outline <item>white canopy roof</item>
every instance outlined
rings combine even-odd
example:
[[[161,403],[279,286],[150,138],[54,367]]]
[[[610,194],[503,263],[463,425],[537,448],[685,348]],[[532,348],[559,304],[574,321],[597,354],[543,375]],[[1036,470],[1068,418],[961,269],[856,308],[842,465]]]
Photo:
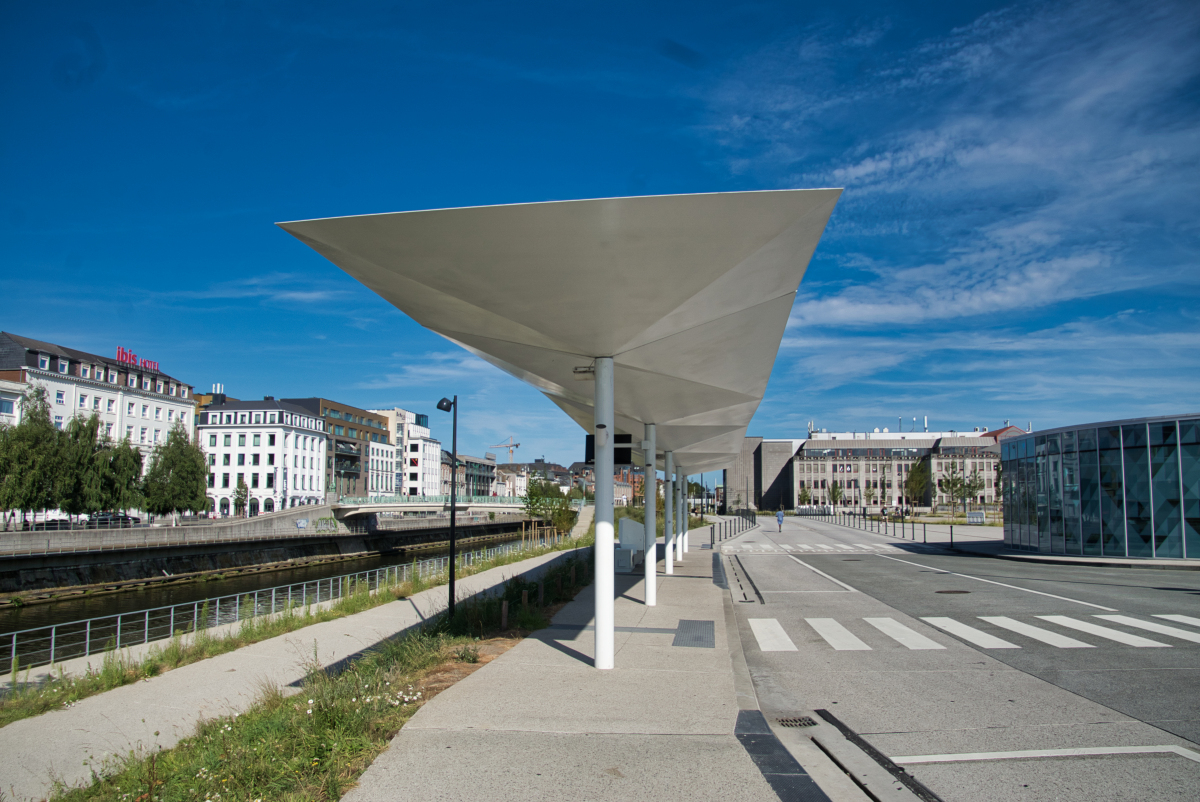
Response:
[[[641,441],[644,423],[657,423],[657,451],[671,451],[689,474],[728,466],[740,451],[746,429],[763,396],[798,286],[841,192],[840,188],[615,198],[377,214],[292,222],[279,225],[421,324],[540,390],[590,433],[593,429],[593,382],[576,380],[572,371],[603,355],[614,357],[616,429]]]

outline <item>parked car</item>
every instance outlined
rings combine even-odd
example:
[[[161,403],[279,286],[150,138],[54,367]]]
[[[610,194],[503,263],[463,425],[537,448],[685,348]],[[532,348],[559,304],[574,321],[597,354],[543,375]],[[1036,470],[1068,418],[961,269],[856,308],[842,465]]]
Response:
[[[140,524],[140,518],[120,513],[101,513],[91,517],[88,524],[89,528],[125,528],[134,526]]]
[[[32,531],[48,531],[67,530],[71,529],[71,521],[67,519],[56,519],[47,521],[33,523],[30,527]]]

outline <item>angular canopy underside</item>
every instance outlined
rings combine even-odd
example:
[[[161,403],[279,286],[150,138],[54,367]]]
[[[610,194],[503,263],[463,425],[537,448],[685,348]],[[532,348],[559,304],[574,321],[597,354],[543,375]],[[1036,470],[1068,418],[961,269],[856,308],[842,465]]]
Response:
[[[657,423],[657,452],[672,451],[688,474],[727,467],[740,451],[747,426],[762,399],[799,284],[839,196],[840,188],[616,198],[378,214],[280,223],[283,228],[426,327],[540,390],[588,432],[593,431],[593,381],[578,381],[572,371],[606,355],[614,358],[616,430],[633,435],[637,452],[645,423]]]

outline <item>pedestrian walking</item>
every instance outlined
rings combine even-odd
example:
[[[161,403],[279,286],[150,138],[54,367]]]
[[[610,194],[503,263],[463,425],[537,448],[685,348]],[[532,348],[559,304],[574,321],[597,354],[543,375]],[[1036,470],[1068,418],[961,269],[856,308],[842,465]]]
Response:
[[[784,518],[784,514],[782,510],[778,510],[776,515],[779,531],[780,533],[782,530],[782,525]]]

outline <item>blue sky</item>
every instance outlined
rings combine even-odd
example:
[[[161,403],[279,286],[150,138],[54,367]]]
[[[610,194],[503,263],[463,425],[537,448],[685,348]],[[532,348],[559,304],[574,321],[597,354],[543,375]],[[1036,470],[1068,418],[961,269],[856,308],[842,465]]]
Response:
[[[621,195],[829,186],[846,188],[802,286],[753,435],[802,437],[807,420],[830,429],[872,428],[927,414],[936,429],[1034,422],[1034,427],[1199,409],[1200,6],[1194,3],[896,3],[595,4],[155,3],[6,3],[0,28],[0,291],[5,299],[0,328],[105,354],[125,345],[201,389],[222,381],[234,397],[324,395],[365,407],[402,406],[430,414],[437,436],[449,441],[449,423],[432,406],[441,395],[462,396],[461,450],[479,454],[513,434],[519,456],[569,462],[580,457],[583,433],[541,395],[429,333],[273,225],[282,220],[427,208]]]

